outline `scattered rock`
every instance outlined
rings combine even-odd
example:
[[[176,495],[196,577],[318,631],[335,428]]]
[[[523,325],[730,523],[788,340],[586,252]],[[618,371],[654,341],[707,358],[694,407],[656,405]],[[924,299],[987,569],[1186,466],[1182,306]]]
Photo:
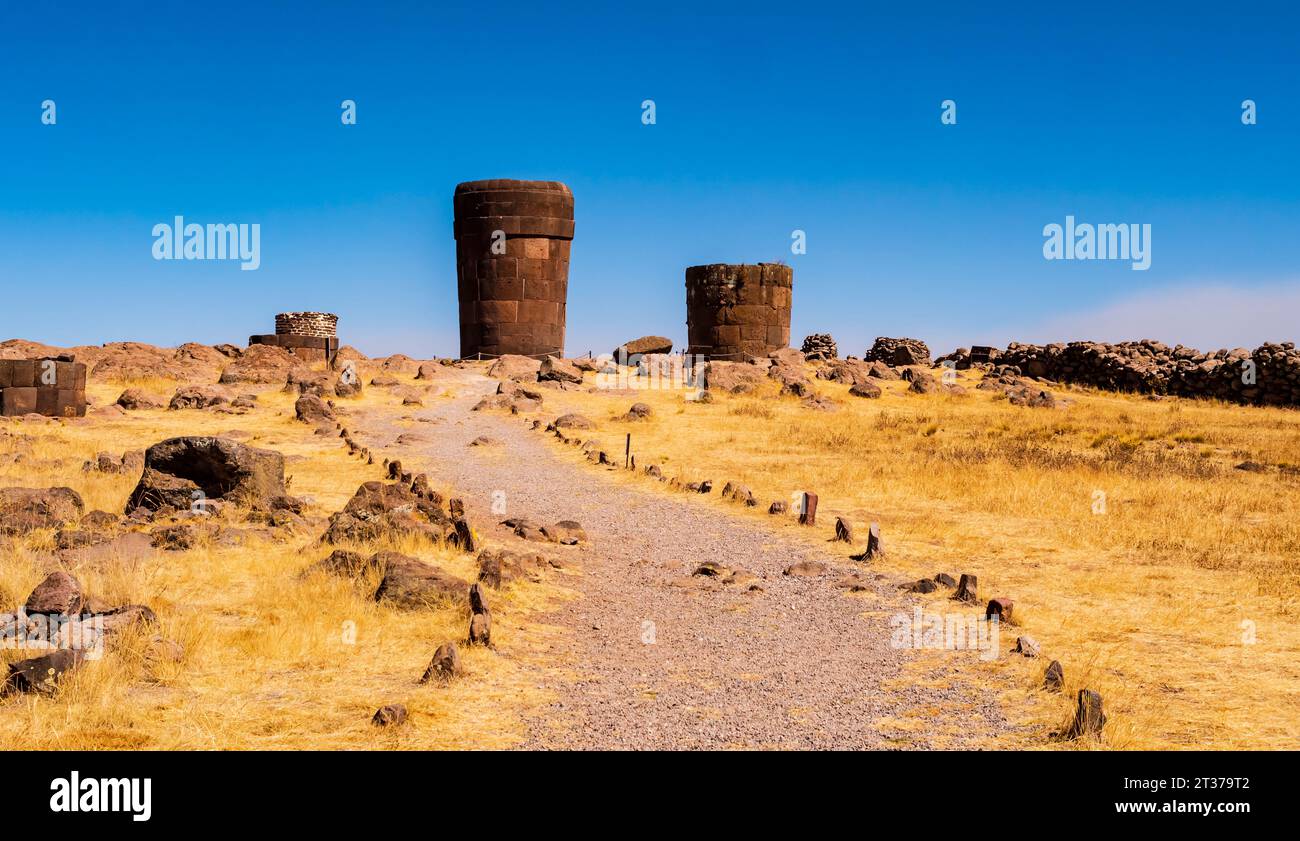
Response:
[[[578,522],[570,520],[556,522],[553,526],[542,527],[541,531],[548,540],[563,545],[576,545],[586,542],[587,538],[584,530]]]
[[[837,517],[835,524],[835,541],[853,544],[854,540],[853,531],[851,523],[841,517]]]
[[[542,362],[523,356],[506,354],[502,356],[488,368],[487,375],[500,380],[525,381],[537,381]]]
[[[941,572],[935,575],[934,579],[938,584],[951,589],[957,587],[957,581],[950,575]]]
[[[447,642],[439,646],[419,682],[425,684],[432,682],[445,682],[463,673],[461,660],[458,648],[453,642]]]
[[[935,582],[929,579],[921,579],[902,586],[909,592],[918,593],[930,593],[937,590],[937,586]]]
[[[1064,682],[1063,667],[1059,661],[1053,659],[1047,668],[1044,674],[1044,689],[1058,692],[1062,690]]]
[[[992,620],[995,616],[999,622],[1007,622],[1011,620],[1014,606],[1014,600],[1007,598],[1002,597],[989,600],[986,610],[986,619]]]
[[[613,351],[614,361],[620,364],[637,365],[642,355],[651,354],[671,354],[673,347],[673,340],[660,336],[644,336],[621,345]]]
[[[1041,647],[1039,643],[1031,637],[1025,636],[1017,637],[1015,648],[1012,649],[1012,653],[1017,653],[1027,658],[1037,658],[1041,653]]]
[[[653,415],[653,411],[651,406],[643,402],[639,402],[632,405],[626,414],[622,416],[622,420],[634,421],[647,419]]]
[[[127,410],[148,410],[161,408],[161,404],[149,398],[144,391],[138,388],[129,388],[122,392],[115,404]]]
[[[1101,695],[1095,691],[1087,689],[1082,689],[1078,692],[1076,713],[1070,728],[1065,735],[1065,739],[1076,739],[1087,736],[1100,736],[1107,719],[1102,709],[1103,705]]]
[[[537,380],[542,381],[550,381],[580,384],[583,379],[583,372],[572,362],[554,357],[548,357],[542,361],[538,371]]]
[[[977,603],[979,599],[977,595],[977,576],[968,574],[962,574],[959,581],[957,590],[953,598],[960,601],[971,603]]]
[[[849,390],[849,394],[856,397],[867,398],[879,398],[883,391],[876,385],[870,382],[861,382],[853,385]]]
[[[374,601],[403,609],[429,609],[441,607],[462,600],[468,584],[439,568],[395,552],[383,553],[384,576],[375,594]]]
[[[786,567],[782,574],[793,577],[811,577],[823,575],[828,571],[828,567],[824,563],[816,561],[802,561]]]
[[[146,449],[143,474],[125,508],[129,512],[141,507],[154,512],[167,508],[185,510],[201,500],[225,500],[257,510],[273,510],[276,500],[285,496],[284,459],[280,453],[245,445],[228,438],[201,436],[171,438]]]
[[[0,534],[18,535],[45,528],[57,529],[78,521],[85,509],[80,494],[66,486],[41,489],[16,487],[0,488]]]
[[[768,510],[769,515],[773,515],[784,514],[788,512],[788,503],[784,501],[779,500],[771,503]]]
[[[589,419],[581,415],[573,413],[569,413],[559,417],[550,425],[554,429],[573,429],[588,430],[595,429],[596,425]]]
[[[298,420],[318,426],[331,422],[335,420],[335,414],[328,404],[321,397],[311,394],[300,397],[295,404],[295,415]]]
[[[381,706],[372,717],[372,724],[382,727],[398,726],[405,723],[408,719],[408,712],[406,706],[399,704]]]
[[[56,571],[47,576],[32,592],[25,603],[24,610],[28,615],[37,614],[55,614],[69,616],[80,614],[86,602],[80,582],[72,575],[64,571]]]
[[[53,695],[57,690],[58,685],[66,675],[81,665],[86,656],[80,649],[63,648],[46,655],[13,663],[9,667],[9,671],[3,686],[0,690],[0,695],[14,692]]]
[[[206,409],[228,404],[230,399],[228,394],[222,389],[212,386],[185,386],[176,390],[167,407],[171,410],[196,409]]]

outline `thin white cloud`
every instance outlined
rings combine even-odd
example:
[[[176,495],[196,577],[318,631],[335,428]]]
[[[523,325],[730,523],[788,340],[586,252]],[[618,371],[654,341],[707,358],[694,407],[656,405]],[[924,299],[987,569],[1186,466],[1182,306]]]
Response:
[[[1278,283],[1253,285],[1227,282],[1199,283],[1134,293],[1093,309],[1067,313],[1047,319],[1018,334],[1008,330],[1009,338],[1024,342],[1040,343],[1090,340],[1111,342],[1152,338],[1170,345],[1181,344],[1204,350],[1241,347],[1254,348],[1267,341],[1278,342],[1300,340],[1300,279]]]

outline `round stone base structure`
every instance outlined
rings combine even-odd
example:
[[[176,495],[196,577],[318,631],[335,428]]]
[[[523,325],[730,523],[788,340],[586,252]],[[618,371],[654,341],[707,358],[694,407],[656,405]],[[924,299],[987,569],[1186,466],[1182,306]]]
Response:
[[[337,333],[338,316],[331,313],[309,312],[292,312],[276,314],[276,334],[250,336],[248,344],[264,344],[278,346],[309,362],[332,363],[339,348]]]
[[[743,361],[750,357],[761,357],[789,345],[793,274],[792,268],[784,264],[762,263],[758,264],[712,264],[688,267],[685,273],[687,304],[688,353],[722,360]]]
[[[570,246],[574,233],[574,198],[568,187],[560,182],[495,179],[458,184],[453,198],[462,358],[495,358],[508,353],[536,357],[563,355]]]

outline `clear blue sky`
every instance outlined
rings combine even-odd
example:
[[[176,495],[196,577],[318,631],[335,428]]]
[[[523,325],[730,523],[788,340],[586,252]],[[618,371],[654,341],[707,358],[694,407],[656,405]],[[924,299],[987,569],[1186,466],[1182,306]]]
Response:
[[[641,333],[685,339],[683,269],[694,263],[785,260],[795,267],[794,337],[828,330],[846,353],[860,353],[875,335],[920,335],[944,352],[959,344],[1035,339],[1152,337],[1213,347],[1300,338],[1300,13],[1283,4],[970,4],[724,4],[370,3],[3,3],[0,28],[0,335],[73,345],[127,339],[161,343],[238,341],[270,329],[277,310],[322,309],[340,313],[343,339],[372,354],[451,355],[458,350],[451,195],[457,181],[501,177],[563,180],[574,189],[577,219],[569,285],[568,352],[602,351]],[[153,261],[151,227],[180,213],[190,221],[261,223],[261,269],[248,273],[234,263]],[[1070,214],[1083,221],[1152,224],[1152,269],[1136,273],[1124,262],[1045,262],[1041,228]],[[957,101],[957,126],[940,125],[941,100]],[[341,100],[357,101],[358,125],[340,124]],[[1258,125],[1242,126],[1240,102],[1258,102]],[[790,254],[792,230],[807,231],[808,253]],[[57,102],[57,125],[41,125],[41,101]],[[656,100],[657,125],[641,125],[642,100]]]

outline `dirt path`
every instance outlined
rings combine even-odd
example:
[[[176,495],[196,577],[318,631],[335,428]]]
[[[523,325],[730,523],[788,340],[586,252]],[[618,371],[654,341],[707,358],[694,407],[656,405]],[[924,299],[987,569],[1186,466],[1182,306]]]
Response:
[[[942,654],[939,667],[903,673],[912,652],[891,649],[889,615],[913,608],[891,582],[875,582],[869,592],[848,596],[835,585],[846,569],[811,578],[784,577],[783,569],[801,560],[833,561],[804,544],[769,532],[685,494],[678,498],[605,479],[598,469],[574,461],[546,435],[526,429],[522,418],[469,409],[480,397],[494,391],[497,382],[465,371],[449,371],[459,396],[433,401],[415,417],[437,419],[414,430],[378,413],[355,417],[358,438],[462,493],[471,519],[488,537],[504,536],[490,510],[493,492],[504,491],[508,514],[547,523],[562,519],[578,519],[589,536],[590,546],[567,550],[582,574],[571,580],[581,595],[544,620],[569,630],[559,655],[578,677],[570,683],[548,671],[539,678],[560,697],[544,717],[530,723],[529,747],[565,749],[834,748],[923,748],[1022,743],[1026,734],[1006,723],[994,696],[957,674],[975,652]],[[708,559],[759,575],[763,592],[741,592],[690,573]],[[469,447],[480,434],[499,439],[500,447]],[[422,441],[394,444],[402,432],[414,432]]]

